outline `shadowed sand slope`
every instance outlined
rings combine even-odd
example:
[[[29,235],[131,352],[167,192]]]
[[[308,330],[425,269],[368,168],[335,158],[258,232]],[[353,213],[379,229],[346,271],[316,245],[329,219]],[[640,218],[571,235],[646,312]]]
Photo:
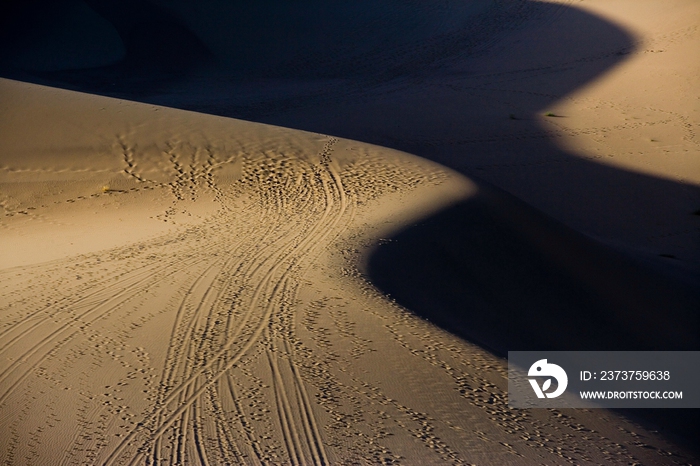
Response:
[[[1,80],[4,107],[1,118],[2,249],[0,253],[0,454],[4,464],[533,464],[674,464],[690,462],[690,454],[646,429],[606,411],[511,410],[506,406],[506,362],[412,315],[377,290],[360,270],[369,248],[416,221],[479,194],[475,184],[456,173],[408,154],[343,139]]]
[[[379,287],[409,309],[504,356],[511,350],[611,351],[656,350],[692,351],[700,348],[699,293],[644,268],[621,254],[604,249],[589,239],[538,213],[522,202],[497,190],[482,187],[478,194],[393,235],[389,241],[374,248],[368,264],[369,275]]]
[[[24,7],[9,24],[21,30],[0,45],[0,67],[5,75],[170,106],[347,137],[410,152],[498,186],[576,230],[697,281],[700,261],[698,235],[700,204],[697,125],[698,119],[698,6],[693,0],[675,0],[668,5],[649,0],[532,1],[526,0],[419,2],[335,2],[332,7],[322,2],[199,2],[196,7],[183,2],[125,2],[119,7],[107,0],[65,2],[64,15],[51,15],[52,8]],[[101,36],[90,39],[95,50],[76,46],[75,34],[96,34],[95,28],[88,28],[89,11],[105,20]],[[52,21],[51,28],[21,21],[25,9],[43,11]],[[111,45],[118,37],[122,48]],[[113,64],[99,63],[101,57]]]

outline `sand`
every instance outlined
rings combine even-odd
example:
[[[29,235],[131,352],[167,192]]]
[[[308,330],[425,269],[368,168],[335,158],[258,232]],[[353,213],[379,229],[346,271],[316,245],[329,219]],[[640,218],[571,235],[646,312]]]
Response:
[[[421,88],[404,79],[368,86],[360,99],[334,80],[272,85],[247,104],[223,96],[215,108],[250,113],[255,119],[329,134],[250,122],[0,78],[0,460],[6,464],[691,464],[698,456],[682,438],[687,413],[669,417],[602,410],[516,410],[508,408],[505,351],[517,349],[697,349],[697,216],[692,215],[700,182],[694,128],[698,122],[697,23],[700,9],[689,0],[660,5],[650,1],[538,2],[540,10],[511,10],[489,46],[453,56],[439,74],[424,73]],[[533,56],[532,43],[545,52],[552,41],[541,27],[591,23],[594,16],[607,43],[591,44],[570,33],[569,56],[556,49]],[[201,75],[183,79],[180,90],[146,92],[141,100],[204,108],[215,91],[183,92],[212,78]],[[328,99],[294,100],[320,87],[330,88]],[[597,47],[612,53],[587,61],[581,58]],[[111,60],[123,52],[109,30]],[[200,18],[193,14],[189,26],[197,35]],[[200,34],[201,43],[211,48],[212,37]],[[265,92],[288,95],[278,102]]]

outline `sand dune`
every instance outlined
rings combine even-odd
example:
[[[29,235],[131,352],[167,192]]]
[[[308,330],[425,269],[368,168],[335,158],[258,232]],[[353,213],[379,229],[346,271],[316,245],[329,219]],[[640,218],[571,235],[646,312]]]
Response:
[[[3,464],[689,464],[698,461],[692,445],[695,418],[689,412],[619,413],[602,410],[515,410],[508,408],[505,351],[516,349],[698,349],[697,218],[699,173],[697,161],[697,6],[693,1],[531,1],[363,2],[333,7],[312,0],[288,9],[281,2],[235,3],[127,2],[65,0],[11,5],[1,22],[0,71],[4,76],[87,91],[91,94],[0,78],[0,458]],[[166,106],[250,119],[276,126],[174,109]]]
[[[3,128],[22,127],[3,138],[3,170],[2,371],[1,375],[2,460],[9,464],[261,464],[401,463],[406,464],[543,463],[673,464],[684,456],[659,436],[609,413],[582,411],[515,412],[505,406],[506,362],[406,312],[374,287],[361,271],[368,249],[399,228],[476,193],[475,185],[460,175],[408,154],[342,139],[62,91],[3,80],[3,94],[23,97],[3,119]],[[48,119],[55,133],[41,132]],[[63,154],[53,160],[46,153]]]
[[[501,0],[497,2],[442,2],[439,7],[388,1],[323,7],[321,2],[307,2],[292,9],[279,2],[262,2],[249,6],[212,1],[191,9],[178,2],[137,5],[130,1],[120,9],[98,0],[86,2],[111,23],[122,39],[125,56],[117,65],[97,67],[89,60],[76,69],[69,41],[53,59],[65,58],[64,69],[38,73],[11,60],[42,61],[44,42],[19,48],[10,41],[0,49],[0,68],[6,76],[129,99],[334,135],[402,150],[441,163],[463,174],[493,184],[578,231],[698,284],[700,262],[697,231],[700,175],[694,158],[699,147],[694,128],[697,117],[697,76],[697,8],[693,0],[675,0],[669,8],[654,1],[559,1]],[[52,27],[35,33],[42,36],[69,23],[59,16]],[[87,22],[74,7],[70,23]],[[115,54],[105,45],[104,57]]]

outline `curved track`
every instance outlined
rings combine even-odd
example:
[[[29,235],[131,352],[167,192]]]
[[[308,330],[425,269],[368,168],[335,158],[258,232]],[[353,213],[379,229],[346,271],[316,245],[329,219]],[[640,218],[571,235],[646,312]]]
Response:
[[[368,283],[358,268],[362,251],[378,240],[387,212],[409,208],[419,197],[459,182],[440,168],[400,154],[321,135],[308,137],[317,152],[290,149],[222,152],[209,143],[197,148],[176,141],[166,144],[158,155],[139,151],[122,135],[113,146],[115,157],[123,157],[127,176],[172,198],[172,206],[160,219],[173,222],[205,196],[215,200],[219,209],[201,220],[159,237],[118,248],[0,272],[0,419],[2,464],[209,465],[236,464],[468,464],[476,462],[527,463],[529,458],[541,457],[543,462],[627,464],[661,458],[670,465],[683,458],[671,455],[662,440],[608,414],[549,412],[534,413],[509,410],[505,396],[505,363],[407,313]],[[240,175],[222,181],[217,169],[238,163]],[[159,167],[160,176],[147,167]]]

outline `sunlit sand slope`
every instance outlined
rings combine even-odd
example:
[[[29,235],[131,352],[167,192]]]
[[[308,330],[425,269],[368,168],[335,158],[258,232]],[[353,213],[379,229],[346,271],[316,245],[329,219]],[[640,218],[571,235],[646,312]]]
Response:
[[[343,139],[68,92],[2,80],[0,86],[3,97],[0,186],[2,191],[0,297],[0,458],[4,464],[564,464],[676,464],[688,461],[680,449],[653,433],[605,411],[511,410],[506,406],[506,362],[408,313],[372,286],[361,271],[367,250],[397,229],[476,193],[468,179],[408,154]]]

